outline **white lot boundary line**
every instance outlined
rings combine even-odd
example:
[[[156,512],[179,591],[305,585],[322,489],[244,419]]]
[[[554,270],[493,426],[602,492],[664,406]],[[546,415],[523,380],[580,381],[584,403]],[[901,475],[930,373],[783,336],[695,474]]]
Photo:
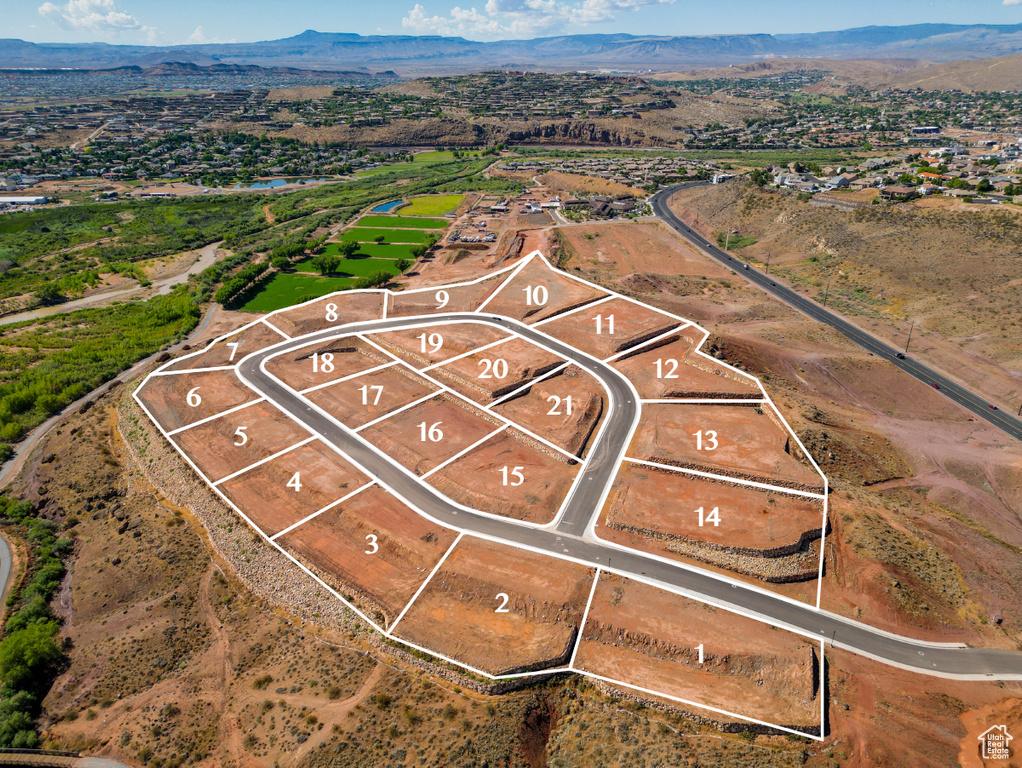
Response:
[[[473,311],[480,314],[484,308],[517,276],[526,265],[530,263],[538,251],[535,251],[527,257],[522,260],[519,264],[514,266],[510,275],[496,287],[484,301]]]
[[[575,670],[580,674],[613,685],[629,689],[653,696],[667,699],[682,704],[740,720],[753,723],[791,734],[813,739],[817,741],[825,741],[825,736],[803,731],[742,715],[726,710],[663,693],[583,670]]]
[[[269,537],[272,542],[313,519],[318,516],[330,510],[376,484],[376,480],[372,480],[360,486],[355,490],[336,500],[326,505],[320,509],[273,535]]]
[[[274,331],[288,340],[292,338],[291,336],[285,333],[277,327],[270,323],[268,319],[266,317],[262,318],[262,323],[263,323]],[[294,307],[290,308],[294,310]]]
[[[582,305],[529,324],[530,326],[535,328],[563,318],[593,307],[600,305],[617,298],[615,295],[607,295],[607,296],[591,301]]]
[[[647,346],[675,334],[684,329],[690,327],[695,324],[688,322],[683,325],[676,326],[668,331],[646,340],[638,344],[634,345],[603,359],[602,362],[609,364],[626,355],[630,354]]]
[[[288,453],[300,447],[318,439],[314,435],[307,438],[289,447],[268,456],[242,469],[228,475],[216,481],[213,485],[218,486],[243,474],[253,469]]]
[[[313,392],[362,376],[374,373],[393,366],[397,364],[396,362],[389,362],[367,369],[356,372],[325,383],[319,384],[300,391],[299,394],[304,395],[308,393]]]
[[[762,404],[768,401],[757,399],[726,399],[704,398],[661,398],[657,399],[643,399],[639,402],[643,404],[709,404],[732,405],[747,405]]]
[[[229,414],[239,411],[263,401],[266,397],[262,396],[254,400],[233,407],[213,415],[191,423],[168,432],[168,436],[172,436],[192,428],[209,422]]]
[[[431,364],[418,370],[425,372],[444,366],[448,364],[468,357],[474,354],[506,343],[514,339],[514,337],[510,335],[506,337],[473,349],[436,363]]]
[[[383,352],[391,356],[410,371],[419,375],[448,393],[456,397],[460,400],[482,410],[486,409],[480,404],[475,402],[433,377],[415,368],[406,362],[397,358],[390,352],[369,339],[359,335],[364,341],[375,346]],[[496,412],[492,412],[493,416],[520,431],[539,441],[570,459],[577,462],[577,458],[563,449]]]
[[[601,573],[601,568],[597,566],[593,582],[578,631],[575,644],[569,661],[568,668],[574,670],[576,669],[574,665],[575,659],[584,634],[584,630],[595,593]]]
[[[742,478],[735,478],[710,472],[674,466],[637,458],[625,457],[624,461],[675,473],[690,475],[731,483],[738,485],[754,487],[762,490],[822,500],[826,498],[824,494],[800,490]]]
[[[198,373],[234,370],[234,365],[222,366],[188,369],[162,370],[152,373],[156,376],[168,376],[179,375],[189,373]],[[184,358],[176,358],[175,361],[183,359]]]
[[[427,472],[420,476],[424,479],[439,471],[457,460],[479,446],[487,442],[494,437],[508,429],[508,425],[505,424],[472,444]]]
[[[387,632],[387,636],[392,636],[393,631],[430,582],[436,573],[442,566],[450,554],[461,540],[464,536],[464,532],[459,532],[455,540],[433,567],[427,577],[417,589],[409,601],[404,607],[389,628]]]
[[[561,372],[573,364],[569,361],[538,377],[534,378],[517,388],[486,405],[481,407],[487,411],[500,404],[508,400],[512,399],[520,393],[530,388],[537,383],[554,376]]]
[[[394,410],[392,410],[371,421],[356,428],[352,431],[358,433],[381,422],[385,421],[396,415],[401,413],[422,403],[441,395],[443,393],[437,392],[431,392],[421,397]]]

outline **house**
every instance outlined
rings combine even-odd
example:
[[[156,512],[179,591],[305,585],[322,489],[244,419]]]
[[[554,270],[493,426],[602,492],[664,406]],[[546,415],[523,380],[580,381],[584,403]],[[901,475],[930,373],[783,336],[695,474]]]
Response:
[[[0,207],[17,206],[28,206],[45,204],[49,200],[44,196],[27,196],[23,197],[0,197]]]
[[[913,187],[890,185],[880,188],[879,193],[881,199],[890,200],[905,200],[912,199],[918,196],[918,190]]]

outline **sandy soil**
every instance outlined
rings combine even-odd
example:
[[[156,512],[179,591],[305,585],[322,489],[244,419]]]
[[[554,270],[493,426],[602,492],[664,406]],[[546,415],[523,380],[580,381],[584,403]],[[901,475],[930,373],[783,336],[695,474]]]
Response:
[[[151,377],[139,393],[139,398],[164,430],[171,431],[215,415],[231,408],[258,399],[254,392],[239,381],[232,371],[214,371]],[[193,390],[199,401],[194,407],[187,402],[188,393]]]
[[[508,338],[509,334],[488,324],[466,323],[431,325],[427,323],[420,327],[369,335],[370,338],[416,368],[421,368],[441,362],[504,338]],[[437,350],[434,337],[438,333],[440,346]],[[427,337],[424,341],[421,337],[424,333]]]
[[[604,359],[668,331],[682,322],[624,299],[616,298],[552,320],[542,326],[542,331],[569,344],[599,359]]]
[[[581,284],[548,267],[542,260],[534,259],[504,285],[485,308],[493,313],[532,323],[606,296],[603,292]],[[540,305],[543,296],[535,296],[537,288],[545,288],[548,299]],[[532,289],[532,304],[527,303],[530,297],[527,293],[528,288]]]
[[[534,441],[512,429],[502,432],[431,476],[427,482],[461,504],[488,513],[525,521],[546,524],[552,520],[564,499],[580,465],[569,466],[566,459],[546,448],[540,449]],[[525,481],[518,481],[513,474],[515,468],[520,469]],[[503,467],[508,467],[508,486],[503,485]]]
[[[367,343],[350,336],[305,346],[272,358],[265,363],[266,370],[297,391],[324,384],[372,368],[394,361]],[[313,356],[333,355],[329,367],[324,360],[314,361]]]
[[[494,675],[530,667],[543,668],[564,660],[582,617],[593,575],[586,567],[466,536],[459,543],[397,626],[396,636],[427,647]],[[503,605],[500,592],[508,596],[506,613],[494,610]]]
[[[246,356],[269,346],[286,341],[284,337],[264,324],[260,323],[233,335],[204,349],[202,353],[186,359],[175,362],[168,366],[168,370],[180,370],[224,366],[240,361]],[[229,342],[238,346],[228,346]]]
[[[413,401],[441,390],[419,375],[397,365],[350,379],[306,394],[306,398],[352,429],[357,428]]]
[[[601,517],[599,536],[613,540],[616,526],[628,526],[682,538],[699,540],[721,548],[768,550],[796,544],[804,534],[818,534],[822,525],[822,501],[666,471],[660,471],[626,462],[618,475]],[[648,549],[663,554],[665,542],[651,538]],[[719,510],[720,523],[716,526],[706,518],[714,508]],[[698,508],[704,508],[704,525],[699,525]]]
[[[312,436],[308,432],[271,404],[262,401],[176,434],[172,439],[211,481],[215,482]]]
[[[602,385],[592,376],[576,366],[572,365],[557,374],[538,382],[523,393],[494,407],[494,411],[580,458],[584,457],[598,429],[607,406],[607,395]],[[571,413],[568,413],[568,398],[571,399]]]
[[[438,380],[474,401],[484,404],[513,390],[531,379],[541,375],[564,363],[563,359],[519,337],[515,337],[503,343],[458,359],[437,368],[430,372]]]
[[[377,486],[373,486],[302,525],[278,540],[284,548],[315,569],[329,584],[342,593],[366,596],[385,613],[387,626],[394,620],[456,538],[455,533],[426,519]],[[370,605],[367,612],[372,615],[373,609]]]
[[[369,482],[368,478],[320,441],[316,440],[295,449],[223,483],[220,488],[266,535],[273,535]],[[300,489],[295,489],[294,484],[300,484]]]
[[[389,456],[418,475],[423,474],[490,434],[502,424],[496,418],[452,395],[445,393],[411,408],[361,432],[361,436],[381,449]],[[429,431],[435,424],[444,436],[436,442],[429,439]],[[422,439],[422,424],[426,424],[427,440]]]
[[[793,487],[822,491],[822,478],[809,466],[799,461],[790,453],[798,450],[796,442],[771,414],[768,406],[761,408],[738,405],[672,404],[646,404],[644,408],[628,456],[660,463],[723,472],[730,475]],[[700,431],[703,437],[701,450],[696,435]],[[715,432],[717,448],[713,448],[711,432]]]
[[[295,337],[343,324],[382,318],[384,297],[384,293],[341,292],[298,307],[283,310],[267,317],[268,321],[288,335]],[[336,319],[328,319],[336,314]]]
[[[446,312],[473,311],[497,288],[507,279],[507,273],[474,284],[444,289],[447,295],[446,305],[442,297],[438,298],[436,291],[421,291],[395,294],[390,299],[387,317],[401,317]],[[458,278],[451,275],[451,270],[446,269],[438,272],[437,279],[433,282],[440,285]],[[480,276],[478,264],[459,279],[466,280],[474,280]]]
[[[795,635],[653,587],[610,574],[601,574],[590,608],[575,663],[582,669],[636,686],[656,690],[700,705],[782,725],[820,727],[820,713],[817,664],[818,646]],[[727,722],[737,719],[711,712],[705,716]],[[698,663],[698,648],[703,646],[703,664]]]

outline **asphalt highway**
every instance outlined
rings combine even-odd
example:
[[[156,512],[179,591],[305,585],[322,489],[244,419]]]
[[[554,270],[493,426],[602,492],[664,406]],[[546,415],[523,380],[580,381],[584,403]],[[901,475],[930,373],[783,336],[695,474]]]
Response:
[[[842,318],[811,299],[773,280],[770,276],[750,267],[746,271],[744,262],[726,252],[687,226],[667,205],[668,199],[677,191],[694,184],[683,184],[666,188],[654,195],[651,201],[654,213],[673,229],[703,252],[732,269],[754,284],[810,317],[837,330],[860,347],[889,362],[930,387],[936,384],[942,394],[1017,440],[1022,440],[1022,421],[1008,412],[992,409],[987,401],[958,383],[909,356],[899,359],[897,350]]]
[[[730,608],[782,627],[796,629],[833,645],[888,663],[927,674],[970,679],[1022,679],[1022,653],[1004,650],[940,646],[893,635],[801,603],[792,602],[762,590],[701,569],[660,560],[635,551],[618,549],[583,535],[615,475],[619,457],[629,442],[638,409],[628,382],[611,367],[580,355],[577,351],[519,322],[486,314],[454,313],[419,318],[394,318],[343,326],[344,334],[377,332],[445,320],[482,322],[510,330],[542,344],[601,379],[613,394],[615,405],[591,449],[588,465],[567,501],[558,524],[547,528],[533,527],[460,507],[347,428],[342,427],[264,371],[261,363],[270,356],[338,335],[338,328],[315,333],[256,352],[239,363],[238,373],[245,383],[309,429],[323,437],[411,507],[447,526],[545,553],[568,557],[611,571],[668,586],[702,600]]]

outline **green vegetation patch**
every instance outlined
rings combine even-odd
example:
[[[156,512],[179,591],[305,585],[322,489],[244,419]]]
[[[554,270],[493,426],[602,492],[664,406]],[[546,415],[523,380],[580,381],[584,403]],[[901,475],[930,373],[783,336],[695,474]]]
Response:
[[[396,260],[369,258],[341,258],[336,269],[330,277],[365,277],[383,271],[396,275],[400,273]],[[295,271],[303,273],[319,273],[314,263],[314,258],[309,258],[292,265]]]
[[[334,292],[351,287],[355,278],[347,277],[325,277],[299,272],[279,272],[272,276],[255,295],[237,309],[244,312],[265,313],[291,306]]]
[[[445,219],[399,216],[377,215],[369,215],[362,218],[358,221],[359,227],[375,227],[409,229],[444,229],[450,223]]]
[[[401,208],[401,215],[406,216],[440,216],[456,210],[464,199],[465,195],[440,195],[438,196],[422,196],[411,199],[408,205]]]
[[[414,259],[415,257],[412,253],[412,246],[407,244],[400,244],[386,243],[382,244],[372,243],[359,243],[357,254],[378,259]],[[321,252],[326,255],[341,255],[339,243],[327,243]]]
[[[374,242],[378,236],[383,236],[384,242],[393,243],[412,243],[417,244],[426,242],[430,234],[429,230],[401,229],[390,229],[363,227],[354,227],[344,232],[341,240],[352,240],[360,242]]]

